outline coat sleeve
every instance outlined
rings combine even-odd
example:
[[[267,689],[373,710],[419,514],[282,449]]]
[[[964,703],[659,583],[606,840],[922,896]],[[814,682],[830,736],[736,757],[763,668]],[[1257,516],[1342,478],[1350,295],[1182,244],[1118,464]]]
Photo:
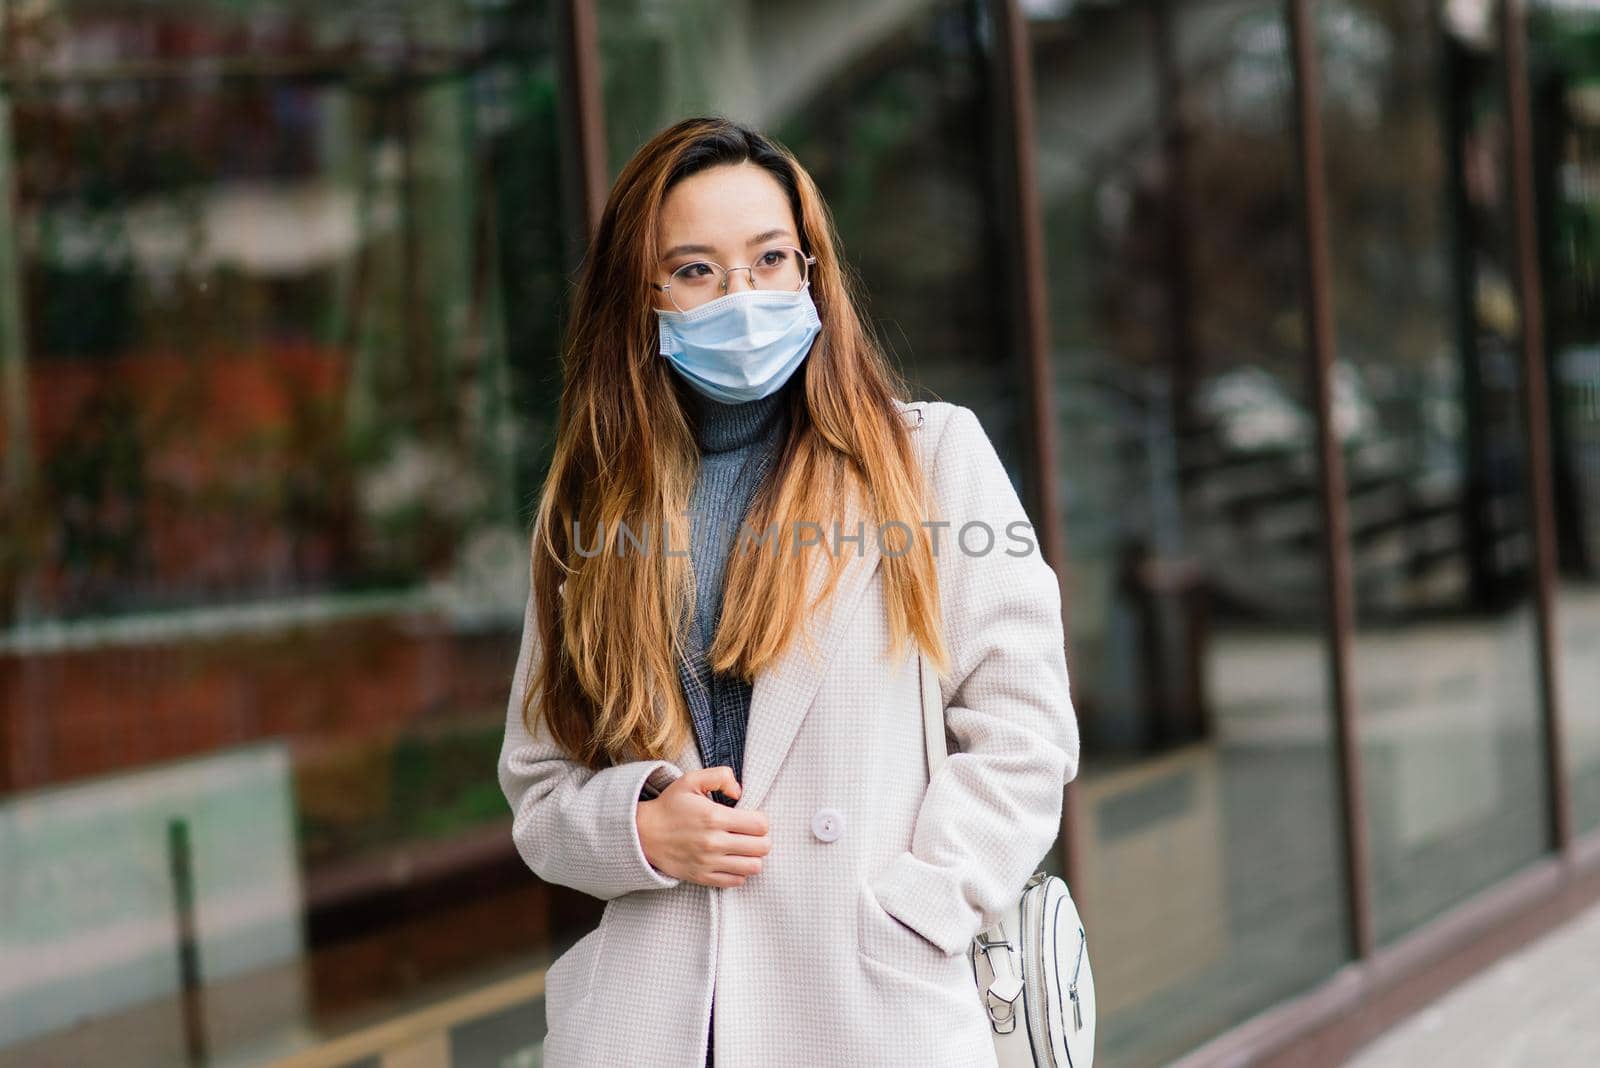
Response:
[[[1000,459],[973,411],[957,404],[948,417],[932,461],[931,489],[940,517],[950,525],[934,529],[946,640],[952,656],[952,673],[942,683],[946,726],[956,743],[928,786],[915,823],[912,845],[874,878],[874,890],[885,910],[951,955],[963,952],[974,936],[1013,904],[1059,834],[1064,785],[1076,776],[1079,757],[1078,723],[1069,690],[1059,587]]]
[[[505,734],[498,761],[498,778],[513,815],[513,839],[528,868],[546,882],[571,887],[605,901],[636,890],[673,888],[682,880],[660,872],[647,861],[637,832],[636,809],[647,778],[662,785],[683,773],[675,763],[664,760],[631,761],[596,771],[570,759],[556,746],[541,724],[538,736],[530,735],[521,717],[521,699],[539,657],[534,598],[530,590],[508,706]]]

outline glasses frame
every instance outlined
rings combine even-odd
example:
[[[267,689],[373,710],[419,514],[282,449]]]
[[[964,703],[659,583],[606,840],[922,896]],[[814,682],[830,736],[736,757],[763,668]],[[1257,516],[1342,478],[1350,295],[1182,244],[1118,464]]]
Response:
[[[652,287],[667,294],[669,300],[677,311],[686,314],[705,305],[708,301],[689,309],[681,308],[671,291],[672,285],[670,279],[680,271],[696,264],[704,264],[714,267],[722,272],[719,287],[720,295],[727,295],[729,278],[734,271],[745,270],[752,290],[761,290],[754,283],[753,264],[727,268],[714,260],[698,259],[683,264],[673,270],[666,284],[651,282]],[[791,245],[773,245],[763,250],[763,254],[780,249],[788,249],[798,254],[802,265],[802,281],[794,290],[766,290],[773,292],[800,292],[809,284],[809,268],[817,262],[817,256],[805,254],[802,249]]]

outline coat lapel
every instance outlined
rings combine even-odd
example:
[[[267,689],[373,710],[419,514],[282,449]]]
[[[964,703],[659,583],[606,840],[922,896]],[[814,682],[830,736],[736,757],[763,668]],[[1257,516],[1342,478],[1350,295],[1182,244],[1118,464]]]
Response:
[[[851,499],[839,517],[839,529],[844,536],[862,534],[861,545],[842,540],[837,547],[848,559],[832,596],[811,615],[806,625],[815,652],[807,648],[806,634],[797,635],[785,652],[754,679],[745,742],[742,791],[734,807],[754,810],[762,804],[813,701],[834,652],[847,636],[847,628],[859,601],[877,570],[882,558],[874,522],[867,521],[858,501]],[[819,595],[826,580],[833,540],[831,529],[824,534],[825,544],[804,550],[812,555],[807,581],[807,604]]]

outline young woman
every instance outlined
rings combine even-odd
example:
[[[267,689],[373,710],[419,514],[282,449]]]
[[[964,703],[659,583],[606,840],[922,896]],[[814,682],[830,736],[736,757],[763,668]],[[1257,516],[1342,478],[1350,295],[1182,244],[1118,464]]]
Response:
[[[547,1066],[662,1066],[995,1065],[991,1028],[965,953],[973,937],[1018,896],[1057,836],[1064,785],[1077,774],[1079,741],[1065,663],[1060,591],[1000,459],[972,411],[948,402],[912,402],[865,330],[823,198],[793,155],[757,132],[720,118],[690,118],[659,133],[628,163],[613,188],[576,287],[554,454],[533,527],[531,584],[499,767],[520,854],[537,876],[607,901],[599,924],[552,963],[546,978]],[[937,668],[951,755],[928,782],[916,651]]]

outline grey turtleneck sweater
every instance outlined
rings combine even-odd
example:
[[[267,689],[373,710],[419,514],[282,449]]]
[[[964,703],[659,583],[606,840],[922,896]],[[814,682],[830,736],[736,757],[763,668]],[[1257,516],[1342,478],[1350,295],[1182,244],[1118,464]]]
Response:
[[[733,404],[716,401],[686,387],[680,390],[700,451],[700,463],[689,507],[690,554],[698,591],[686,658],[679,664],[679,673],[694,725],[704,767],[730,766],[739,782],[743,781],[742,764],[752,685],[736,676],[712,672],[705,658],[720,619],[726,567],[754,496],[774,464],[788,428],[788,396],[797,376],[769,397]],[[736,801],[719,790],[710,796],[731,807]]]

